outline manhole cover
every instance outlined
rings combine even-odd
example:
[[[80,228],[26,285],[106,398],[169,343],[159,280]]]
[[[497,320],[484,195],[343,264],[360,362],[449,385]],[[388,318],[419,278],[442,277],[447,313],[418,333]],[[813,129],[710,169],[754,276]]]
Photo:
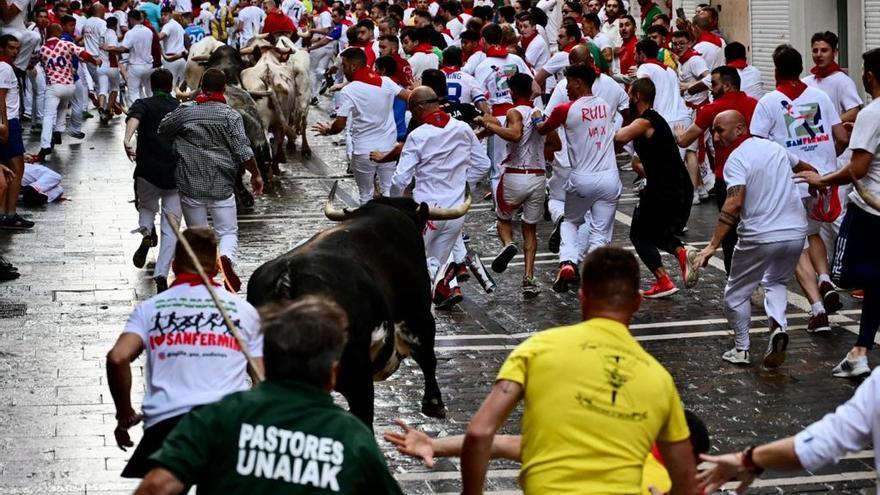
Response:
[[[26,315],[27,305],[23,303],[16,303],[4,301],[0,301],[0,319],[7,318],[12,318],[24,316]]]

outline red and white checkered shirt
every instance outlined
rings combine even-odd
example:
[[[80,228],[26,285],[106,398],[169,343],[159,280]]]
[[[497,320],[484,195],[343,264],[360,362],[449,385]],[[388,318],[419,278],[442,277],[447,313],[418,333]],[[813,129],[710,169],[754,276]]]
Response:
[[[75,69],[73,59],[76,55],[84,61],[95,63],[95,59],[83,48],[76,45],[76,44],[53,37],[47,40],[42,47],[40,51],[40,59],[44,68],[48,84],[74,84],[74,77]]]

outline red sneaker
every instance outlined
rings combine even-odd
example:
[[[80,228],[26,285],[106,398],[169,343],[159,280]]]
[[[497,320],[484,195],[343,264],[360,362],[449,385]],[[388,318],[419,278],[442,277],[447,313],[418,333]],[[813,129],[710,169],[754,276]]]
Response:
[[[464,282],[470,279],[470,274],[466,263],[461,263],[463,264],[458,265],[456,271],[456,279],[460,282]]]
[[[695,262],[697,251],[690,247],[686,246],[679,252],[677,256],[682,275],[682,280],[686,288],[692,288],[697,284],[699,277],[699,267],[695,265]]]
[[[578,277],[577,272],[577,268],[575,264],[569,261],[565,261],[560,264],[560,267],[558,273],[553,285],[553,290],[556,292],[564,292],[568,291],[571,284],[574,284]]]
[[[864,290],[862,289],[856,289],[852,291],[851,292],[851,297],[858,300],[864,300]]]
[[[240,279],[235,272],[232,266],[232,264],[228,257],[224,256],[220,256],[220,261],[223,280],[227,290],[233,293],[237,293],[241,287],[241,283]]]
[[[668,276],[667,276],[657,281],[649,290],[643,292],[643,297],[651,299],[658,298],[662,298],[676,293],[679,289],[674,284]]]

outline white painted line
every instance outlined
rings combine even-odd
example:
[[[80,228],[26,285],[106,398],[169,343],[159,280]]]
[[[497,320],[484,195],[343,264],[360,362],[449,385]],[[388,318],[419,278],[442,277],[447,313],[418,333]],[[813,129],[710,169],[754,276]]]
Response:
[[[456,471],[427,471],[421,472],[395,474],[395,478],[399,481],[412,481],[435,480],[457,480],[461,478],[460,472]],[[488,470],[487,474],[487,478],[514,478],[519,476],[519,469],[503,469],[501,470]]]

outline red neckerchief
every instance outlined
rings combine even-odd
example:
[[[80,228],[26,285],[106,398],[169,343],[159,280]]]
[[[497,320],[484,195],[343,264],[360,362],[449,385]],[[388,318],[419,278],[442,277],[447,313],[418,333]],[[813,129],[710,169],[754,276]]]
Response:
[[[6,55],[7,54],[0,54],[0,62],[4,62],[10,65],[11,67],[13,64],[13,60]]]
[[[807,85],[795,77],[794,79],[782,80],[778,80],[777,83],[776,90],[779,91],[792,100],[796,99],[807,89]]]
[[[506,58],[509,53],[505,46],[499,45],[489,45],[485,50],[486,55],[489,57]]]
[[[44,42],[44,46],[49,47],[50,49],[54,47],[60,40],[58,37],[52,37],[50,38]]]
[[[441,110],[437,110],[426,115],[422,119],[423,123],[432,125],[439,128],[443,128],[447,125],[450,120],[450,116]]]
[[[728,61],[726,65],[733,68],[741,70],[745,69],[748,65],[748,63],[746,59],[734,59],[729,61]]]
[[[648,4],[644,6],[641,7],[641,19],[645,19],[650,10],[656,6],[657,5],[653,2],[648,2]]]
[[[351,27],[353,24],[353,22],[347,18],[340,21],[340,24],[347,27]]]
[[[722,47],[723,43],[722,39],[716,35],[712,33],[708,33],[704,32],[697,38],[696,43],[703,42],[703,41],[711,43],[719,47]]]
[[[520,36],[520,45],[525,53],[529,45],[538,35],[537,29],[532,35],[527,37],[525,36]]]
[[[461,14],[460,14],[456,16],[456,18],[462,25],[466,24],[466,22],[462,16]]]
[[[574,42],[572,42],[568,44],[561,50],[566,53],[570,53],[571,51],[578,43]]]
[[[382,81],[380,76],[369,67],[365,66],[356,70],[352,75],[352,82],[356,81],[371,85],[378,87],[382,87]]]
[[[816,66],[811,69],[811,73],[812,73],[818,81],[829,76],[836,72],[841,71],[841,67],[835,62],[823,67]]]
[[[745,132],[745,133],[739,136],[727,146],[724,150],[728,156],[746,140],[751,137],[752,137],[749,132]]]
[[[527,106],[531,108],[534,106],[532,101],[527,99],[515,99],[513,103],[514,106]]]
[[[679,58],[679,59],[681,63],[682,64],[686,63],[689,59],[695,56],[701,56],[701,54],[691,48],[688,48]]]
[[[442,32],[440,33],[445,34],[451,38],[453,37],[450,29],[446,28],[440,31]]]
[[[433,53],[433,47],[431,44],[427,43],[419,43],[414,47],[413,52],[414,53],[424,53],[428,54]]]
[[[461,70],[462,69],[458,66],[445,66],[440,68],[440,69],[444,74],[449,75],[450,75]]]
[[[659,66],[665,69],[667,67],[664,63],[660,61],[655,58],[647,58],[641,63],[646,64],[654,64]]]
[[[207,102],[227,103],[223,92],[213,91],[214,92],[204,91],[198,95],[197,94],[196,101],[197,104],[203,104]]]
[[[464,8],[463,6],[462,11],[463,13],[469,15],[469,16],[473,16],[473,13],[474,9],[472,8]]]
[[[171,285],[173,287],[180,285],[187,284],[193,286],[197,286],[203,284],[202,280],[200,276],[196,274],[187,272],[181,273],[175,273],[175,278]],[[213,286],[219,287],[221,284],[213,280],[213,277],[209,275],[209,280]]]

